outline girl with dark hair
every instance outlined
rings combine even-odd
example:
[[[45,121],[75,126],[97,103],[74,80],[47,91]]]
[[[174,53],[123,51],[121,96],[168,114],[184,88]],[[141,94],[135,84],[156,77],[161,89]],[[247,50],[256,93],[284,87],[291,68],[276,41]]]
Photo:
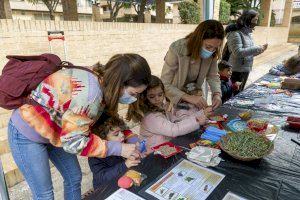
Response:
[[[233,83],[237,82],[241,82],[241,84],[238,92],[243,90],[247,81],[250,72],[252,68],[254,57],[262,53],[267,49],[268,45],[266,44],[259,46],[255,45],[253,40],[252,33],[254,28],[257,24],[259,15],[257,11],[253,10],[246,10],[238,19],[236,23],[227,26],[225,30],[227,37],[227,41],[228,49],[230,54],[228,62],[233,66],[232,71],[232,79]]]
[[[106,65],[97,67],[98,75],[88,71],[74,68],[68,68],[60,70],[49,76],[39,84],[37,88],[31,93],[30,97],[40,105],[31,105],[25,104],[13,112],[8,127],[8,132],[9,142],[12,154],[17,165],[24,176],[32,192],[33,199],[54,199],[53,189],[49,163],[49,158],[60,172],[64,180],[64,199],[72,200],[77,199],[81,199],[81,170],[77,159],[77,155],[90,157],[98,157],[102,158],[113,155],[128,158],[140,158],[135,144],[125,144],[114,141],[107,141],[102,139],[91,131],[91,127],[102,114],[105,108],[112,115],[116,115],[118,103],[130,104],[137,100],[137,95],[145,90],[150,80],[151,72],[147,62],[144,58],[136,54],[123,54],[114,56],[110,59]]]
[[[171,103],[176,105],[181,101],[187,102],[196,106],[201,109],[208,107],[206,100],[203,96],[202,87],[205,78],[208,83],[212,92],[212,106],[214,110],[222,104],[221,95],[220,82],[217,65],[217,61],[220,57],[221,48],[225,33],[224,34],[224,29],[221,23],[215,20],[208,20],[199,24],[195,30],[184,38],[173,42],[170,47],[165,58],[165,63],[162,70],[161,78],[166,88],[166,96],[170,99]]]
[[[165,89],[163,84],[161,80],[156,76],[152,76],[151,80],[146,90],[141,94],[141,98],[136,102],[130,105],[128,110],[127,117],[128,120],[132,120],[136,122],[141,122],[140,127],[140,135],[141,139],[146,140],[147,152],[151,152],[151,147],[155,146],[162,143],[170,140],[175,137],[187,134],[196,130],[200,128],[200,126],[205,124],[207,120],[206,115],[210,115],[210,107],[205,111],[197,109],[196,107],[190,104],[181,104],[180,107],[184,107],[185,109],[176,108],[171,105],[165,94]]]

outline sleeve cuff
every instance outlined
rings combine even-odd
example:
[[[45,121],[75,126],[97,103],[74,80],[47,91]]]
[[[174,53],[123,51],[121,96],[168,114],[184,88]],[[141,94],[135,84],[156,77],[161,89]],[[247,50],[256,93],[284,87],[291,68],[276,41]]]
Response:
[[[121,156],[121,154],[122,146],[120,142],[112,141],[107,141],[107,155],[105,156]]]
[[[130,144],[134,144],[138,142],[139,142],[139,140],[138,136],[133,136],[135,137],[131,137],[127,139],[127,143]]]

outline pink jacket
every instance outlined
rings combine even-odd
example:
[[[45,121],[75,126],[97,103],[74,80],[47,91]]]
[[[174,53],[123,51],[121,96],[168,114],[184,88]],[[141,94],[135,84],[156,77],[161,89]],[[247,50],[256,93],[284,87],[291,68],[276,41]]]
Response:
[[[152,152],[151,147],[155,146],[168,141],[175,137],[187,134],[196,130],[200,128],[199,124],[196,120],[196,116],[204,115],[204,112],[195,108],[192,108],[189,110],[173,109],[165,114],[159,112],[151,113],[146,114],[141,123],[140,128],[140,138],[146,140],[147,150],[148,152]]]

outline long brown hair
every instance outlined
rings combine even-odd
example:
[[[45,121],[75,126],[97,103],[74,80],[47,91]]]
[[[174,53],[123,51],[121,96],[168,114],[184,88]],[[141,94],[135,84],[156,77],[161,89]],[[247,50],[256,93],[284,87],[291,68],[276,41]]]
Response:
[[[224,29],[222,25],[219,21],[213,20],[207,20],[202,22],[196,27],[195,31],[186,36],[187,42],[187,48],[191,58],[195,60],[199,58],[201,56],[199,55],[203,44],[203,40],[208,39],[219,39],[223,41],[225,34]],[[221,54],[221,47],[218,47],[217,51],[213,53],[213,57],[216,58],[214,57],[220,58]]]
[[[293,56],[286,61],[284,65],[285,65],[285,66],[291,73],[295,74],[300,72],[300,56],[296,55],[294,56]]]
[[[164,85],[161,80],[157,77],[153,75],[152,74],[150,81],[150,82],[146,90],[142,93],[141,94],[138,100],[134,103],[130,105],[129,106],[126,119],[130,121],[131,120],[133,120],[135,122],[140,122],[146,113],[155,112],[161,112],[165,113],[165,110],[162,109],[150,103],[150,102],[147,97],[147,92],[151,89],[158,87],[160,87],[165,95],[165,89]]]
[[[107,112],[113,115],[117,113],[118,109],[118,103],[121,93],[122,89],[127,86],[136,87],[143,85],[148,85],[150,81],[151,71],[146,59],[141,56],[137,54],[117,54],[110,59],[106,65],[102,65],[99,63],[95,64],[93,70],[98,74],[101,79],[101,84],[103,91],[104,100],[106,105]]]

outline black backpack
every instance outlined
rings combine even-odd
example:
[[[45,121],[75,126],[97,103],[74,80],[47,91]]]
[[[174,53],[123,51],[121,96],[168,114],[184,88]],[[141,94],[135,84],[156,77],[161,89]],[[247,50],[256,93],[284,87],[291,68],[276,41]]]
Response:
[[[222,55],[222,59],[223,61],[227,61],[228,62],[230,56],[229,47],[228,49],[228,44],[227,41],[223,49]]]
[[[231,52],[230,52],[228,47],[228,43],[227,41],[223,49],[222,54],[222,60],[227,61],[228,63],[230,56]],[[239,34],[242,40],[243,45],[244,45],[244,41],[242,36],[240,32],[238,31],[237,31]]]

